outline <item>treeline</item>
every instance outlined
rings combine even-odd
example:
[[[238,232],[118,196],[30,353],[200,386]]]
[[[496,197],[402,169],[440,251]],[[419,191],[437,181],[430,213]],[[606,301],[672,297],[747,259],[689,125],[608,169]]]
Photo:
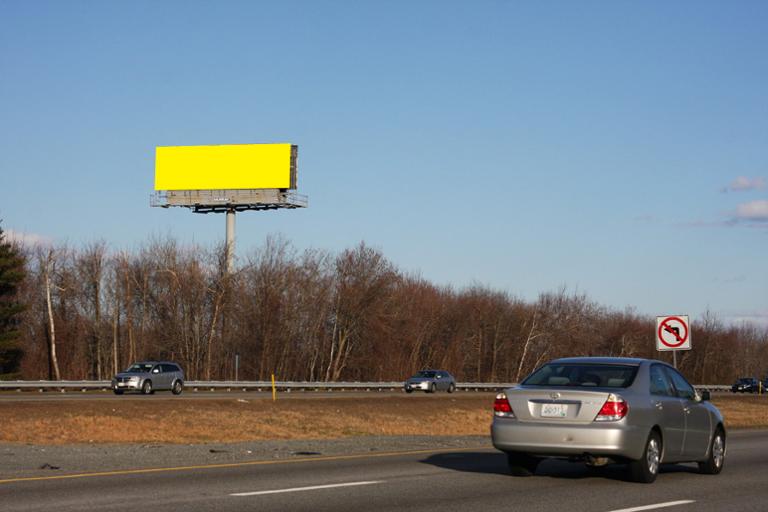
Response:
[[[428,367],[448,369],[462,381],[517,381],[541,363],[555,357],[583,355],[658,357],[654,342],[655,319],[601,306],[583,295],[562,290],[544,293],[533,303],[479,284],[462,289],[439,286],[397,268],[379,251],[364,244],[335,254],[318,250],[299,251],[280,237],[268,239],[263,247],[240,260],[236,272],[228,276],[221,248],[184,247],[174,240],[152,240],[133,252],[112,252],[103,241],[78,248],[63,246],[22,247],[26,276],[18,290],[19,302],[27,306],[19,318],[16,345],[24,353],[13,372],[6,370],[4,378],[45,379],[105,379],[137,359],[167,359],[181,362],[189,379],[234,379],[237,354],[240,380],[268,380],[273,372],[279,380],[320,381],[353,380],[376,381],[400,380],[416,370]],[[726,383],[741,375],[764,375],[768,358],[768,329],[749,325],[729,326],[710,315],[693,320],[693,350],[679,354],[678,366],[696,383]]]

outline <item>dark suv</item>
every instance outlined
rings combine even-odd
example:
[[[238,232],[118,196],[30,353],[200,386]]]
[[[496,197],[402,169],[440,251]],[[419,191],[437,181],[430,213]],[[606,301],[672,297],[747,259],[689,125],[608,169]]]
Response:
[[[138,391],[144,394],[152,394],[157,390],[170,390],[175,395],[182,394],[184,382],[184,372],[177,363],[162,361],[147,361],[132,364],[129,368],[112,378],[111,387],[116,395],[121,395],[127,391]]]
[[[754,378],[740,378],[732,385],[731,390],[734,393],[738,392],[743,393],[758,393],[760,385],[758,379]]]

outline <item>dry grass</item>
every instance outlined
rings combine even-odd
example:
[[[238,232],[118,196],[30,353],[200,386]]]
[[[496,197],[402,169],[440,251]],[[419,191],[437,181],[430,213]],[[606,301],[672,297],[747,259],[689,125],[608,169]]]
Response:
[[[231,442],[274,439],[327,439],[363,435],[438,435],[455,436],[488,434],[493,396],[485,394],[446,397],[411,397],[401,396],[361,398],[344,397],[326,398],[295,398],[273,402],[267,399],[240,401],[236,399],[207,400],[87,400],[52,402],[0,402],[0,442],[46,444],[92,443],[186,443]],[[723,411],[729,428],[768,428],[768,397],[718,397],[713,402]]]
[[[273,439],[329,439],[361,435],[480,435],[488,433],[493,396],[459,396],[432,400],[421,397],[323,398],[295,398],[273,402],[268,399],[256,399],[243,402],[236,399],[206,400],[91,400],[52,402],[0,402],[0,416],[2,423],[0,442],[47,444],[91,443],[185,443],[230,442]]]
[[[768,395],[758,396],[752,395],[750,396],[739,396],[715,397],[712,402],[719,408],[725,419],[727,428],[768,428]]]

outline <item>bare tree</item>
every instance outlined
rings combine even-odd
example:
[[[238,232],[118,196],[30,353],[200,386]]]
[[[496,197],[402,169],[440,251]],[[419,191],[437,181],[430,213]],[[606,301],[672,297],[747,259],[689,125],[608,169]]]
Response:
[[[87,245],[76,259],[76,265],[80,281],[83,287],[82,294],[82,303],[87,315],[91,318],[89,333],[88,352],[91,376],[100,381],[104,375],[104,367],[102,329],[102,288],[106,254],[106,244],[103,240]]]
[[[615,311],[595,303],[583,294],[567,293],[565,288],[541,294],[536,301],[526,302],[487,286],[474,285],[461,289],[435,285],[419,276],[401,273],[381,252],[363,244],[336,254],[315,250],[299,251],[281,237],[272,237],[232,274],[224,273],[220,247],[181,246],[173,239],[153,239],[136,251],[111,254],[103,241],[77,249],[40,247],[28,261],[27,278],[19,291],[21,301],[31,305],[20,317],[18,344],[25,349],[19,372],[26,378],[101,378],[129,360],[163,358],[180,361],[190,378],[219,379],[233,376],[235,355],[240,356],[240,378],[264,380],[273,372],[285,380],[402,379],[406,373],[427,367],[445,368],[464,380],[518,381],[549,358],[576,355],[609,355],[664,358],[653,347],[653,320],[631,310]],[[694,323],[696,348],[680,357],[679,366],[694,382],[725,382],[738,376],[764,374],[763,362],[768,356],[768,329],[751,324],[726,324],[708,312]]]
[[[54,247],[49,247],[46,249],[38,248],[38,257],[39,265],[42,270],[45,290],[45,297],[48,322],[47,327],[47,335],[49,351],[49,367],[52,371],[52,377],[56,380],[61,380],[61,374],[58,361],[56,345],[56,334],[52,300],[52,277],[55,272],[56,258],[56,253]]]

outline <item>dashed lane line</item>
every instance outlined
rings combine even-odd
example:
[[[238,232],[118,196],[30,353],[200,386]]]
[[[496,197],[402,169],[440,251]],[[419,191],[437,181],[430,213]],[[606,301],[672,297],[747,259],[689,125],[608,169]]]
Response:
[[[611,512],[639,512],[664,508],[695,503],[695,500],[677,500],[679,501],[674,501],[636,507],[619,509],[610,511]]]
[[[265,495],[274,494],[287,493],[308,491],[328,489],[348,487],[372,485],[377,484],[384,483],[384,481],[360,481],[358,482],[349,482],[345,483],[321,485],[302,487],[272,490],[250,492],[234,493],[230,494],[230,496],[241,497]]]

